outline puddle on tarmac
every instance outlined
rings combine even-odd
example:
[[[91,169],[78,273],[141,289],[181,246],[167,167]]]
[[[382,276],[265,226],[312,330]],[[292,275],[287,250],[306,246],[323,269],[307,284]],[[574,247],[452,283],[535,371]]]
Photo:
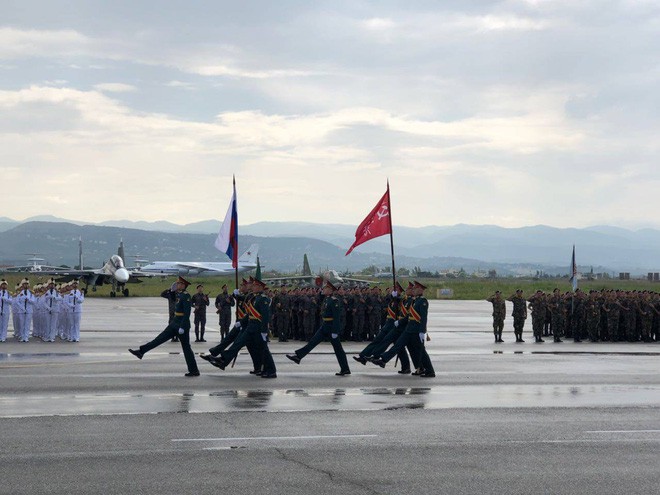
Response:
[[[345,411],[423,409],[478,408],[631,407],[660,407],[660,386],[607,385],[468,385],[460,386],[351,388],[323,389],[235,390],[231,389],[207,392],[160,394],[124,394],[102,395],[85,394],[69,395],[40,395],[0,396],[0,417],[50,416],[57,415],[147,414],[158,413],[224,413],[246,411],[279,412],[304,411]]]

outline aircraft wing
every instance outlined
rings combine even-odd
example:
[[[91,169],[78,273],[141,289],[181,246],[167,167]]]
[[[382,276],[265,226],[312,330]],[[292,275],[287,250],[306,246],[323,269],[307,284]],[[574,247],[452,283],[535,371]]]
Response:
[[[370,280],[351,278],[342,276],[341,279],[343,281],[348,282],[352,284],[367,285],[375,284],[379,284],[382,282],[380,281]]]

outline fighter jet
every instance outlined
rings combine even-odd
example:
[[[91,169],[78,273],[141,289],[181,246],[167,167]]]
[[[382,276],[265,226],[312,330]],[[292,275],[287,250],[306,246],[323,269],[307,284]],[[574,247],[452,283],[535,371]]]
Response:
[[[124,286],[128,283],[138,283],[142,282],[140,278],[154,276],[135,269],[127,269],[124,264],[124,250],[123,241],[120,239],[120,244],[116,255],[112,255],[108,261],[99,269],[85,269],[83,262],[82,239],[79,239],[79,261],[78,268],[74,269],[43,269],[39,270],[40,274],[55,276],[57,281],[66,282],[75,279],[81,280],[86,286],[82,289],[86,293],[91,285],[92,292],[95,292],[99,286],[106,284],[112,285],[110,296],[115,297],[118,292],[125,296],[129,296],[129,290]]]
[[[217,276],[225,276],[233,274],[235,270],[230,262],[189,261],[185,262],[175,261],[156,261],[140,267],[140,272],[148,274],[166,276],[173,275],[206,277]],[[257,265],[257,256],[259,248],[258,244],[253,244],[238,259],[238,272],[245,272],[255,269]]]
[[[334,285],[355,286],[367,286],[373,283],[379,283],[368,280],[352,278],[344,275],[340,275],[336,270],[327,270],[316,275],[312,273],[306,253],[303,260],[303,269],[301,275],[266,278],[261,280],[273,284],[281,283],[289,285],[306,286],[314,286],[321,287],[324,281],[328,281]]]

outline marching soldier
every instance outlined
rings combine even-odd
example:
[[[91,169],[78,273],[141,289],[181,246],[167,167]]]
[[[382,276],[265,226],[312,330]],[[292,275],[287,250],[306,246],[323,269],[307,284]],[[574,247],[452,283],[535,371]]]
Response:
[[[228,334],[231,323],[231,309],[236,304],[233,296],[228,294],[227,284],[222,285],[222,292],[216,297],[215,302],[216,312],[219,316],[219,321],[221,340]]]
[[[493,327],[495,343],[500,343],[504,342],[502,339],[502,334],[506,312],[505,301],[501,296],[501,292],[498,290],[486,300],[491,303],[493,307]]]
[[[321,314],[323,323],[320,328],[312,337],[307,345],[295,351],[295,354],[287,354],[286,357],[297,364],[323,340],[330,340],[341,370],[335,375],[340,376],[350,375],[351,373],[346,356],[340,340],[340,317],[339,300],[335,297],[336,287],[327,281],[322,291],[324,298],[322,302]]]
[[[209,300],[208,295],[203,293],[203,285],[199,284],[196,288],[196,294],[193,295],[191,299],[192,305],[194,312],[194,325],[196,338],[194,342],[207,342],[204,338],[206,319],[206,307],[209,306]]]
[[[139,347],[137,350],[129,349],[129,352],[139,359],[143,358],[144,354],[158,346],[170,340],[174,335],[178,335],[187,365],[188,371],[184,376],[191,377],[199,376],[200,374],[190,343],[189,330],[190,330],[191,296],[186,292],[186,288],[191,284],[180,276],[177,281],[177,298],[175,308],[175,319],[157,337],[150,342]]]
[[[268,347],[268,326],[270,319],[270,299],[263,294],[266,286],[262,281],[251,278],[251,288],[254,296],[246,301],[247,323],[245,330],[238,335],[233,343],[228,349],[224,350],[216,357],[209,355],[201,356],[215,366],[223,370],[237,355],[241,348],[247,345],[252,348],[251,354],[259,359],[259,364],[255,371],[260,371],[259,375],[263,378],[277,378],[275,363]]]
[[[511,301],[513,305],[512,315],[513,319],[514,334],[516,338],[516,343],[524,343],[522,337],[525,321],[527,317],[527,305],[526,300],[523,295],[523,291],[521,289],[517,289],[514,295],[510,296],[507,300]]]
[[[171,286],[171,287],[161,292],[160,296],[168,300],[168,325],[171,324],[174,318],[176,300],[177,296],[176,285],[175,281]],[[171,340],[173,342],[177,342],[179,337],[175,335]]]
[[[1,279],[0,282],[0,342],[5,342],[7,336],[8,326],[11,310],[13,296],[8,292],[8,283],[5,279]]]
[[[426,378],[436,377],[434,369],[424,345],[425,341],[428,337],[427,330],[428,308],[428,300],[423,296],[426,286],[416,281],[415,280],[412,293],[415,298],[413,303],[410,307],[408,314],[408,322],[405,329],[402,334],[391,349],[382,354],[380,358],[371,362],[383,368],[384,368],[387,362],[406,346],[412,344],[417,349],[420,369],[419,376]]]

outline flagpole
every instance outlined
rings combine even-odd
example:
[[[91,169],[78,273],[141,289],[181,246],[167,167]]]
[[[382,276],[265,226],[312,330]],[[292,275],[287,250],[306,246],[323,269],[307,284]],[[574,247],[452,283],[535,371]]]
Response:
[[[235,288],[237,291],[238,287],[238,263],[237,261],[235,268]],[[236,232],[236,244],[235,248],[236,252],[237,253],[238,247],[238,221],[237,219]],[[233,175],[233,183],[234,195],[236,190],[236,186],[235,175]],[[236,200],[236,210],[238,210],[237,205],[237,197]],[[233,256],[237,256],[237,254],[233,254],[235,255]]]
[[[392,213],[390,193],[389,184],[389,178],[387,181],[387,200],[389,207],[389,223],[391,251],[392,273],[393,281],[392,290],[395,290],[396,280],[395,262],[394,255],[393,233],[392,222]]]

